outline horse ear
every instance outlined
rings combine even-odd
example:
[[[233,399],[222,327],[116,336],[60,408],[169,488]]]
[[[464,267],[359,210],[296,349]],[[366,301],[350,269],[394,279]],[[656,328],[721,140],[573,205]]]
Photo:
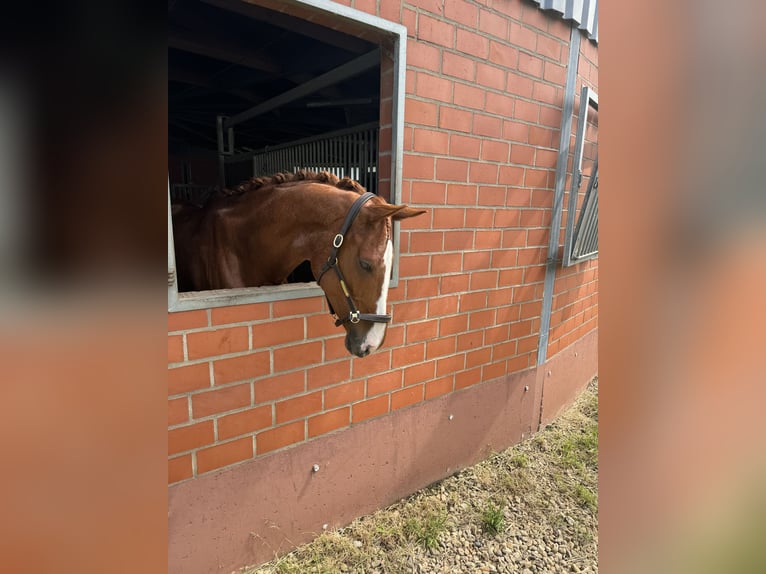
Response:
[[[368,212],[372,220],[376,220],[391,216],[393,220],[399,220],[408,218],[423,214],[427,212],[426,210],[413,208],[406,205],[376,204],[368,206]]]

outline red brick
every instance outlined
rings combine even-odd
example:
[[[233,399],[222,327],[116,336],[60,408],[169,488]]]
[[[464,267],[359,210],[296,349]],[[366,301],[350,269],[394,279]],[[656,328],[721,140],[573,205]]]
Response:
[[[496,184],[498,176],[498,165],[489,163],[471,162],[470,167],[469,181],[473,183],[483,183]],[[486,205],[482,200],[482,195],[480,191],[479,198],[479,203],[482,205]]]
[[[397,302],[394,307],[394,320],[399,323],[408,323],[414,321],[421,320],[426,317],[426,301],[413,301],[411,302]]]
[[[446,132],[442,132],[418,128],[414,129],[414,150],[418,152],[441,154],[446,155],[448,152],[448,146],[449,136]]]
[[[168,336],[168,363],[182,362],[184,360],[183,345],[183,337],[180,335],[176,336]]]
[[[464,254],[463,265],[464,270],[469,270],[486,269],[490,266],[491,251],[480,251],[478,252],[469,252]]]
[[[506,91],[525,98],[532,98],[534,86],[534,81],[527,77],[512,72],[508,72],[507,76]]]
[[[465,354],[457,354],[437,360],[436,369],[436,376],[440,377],[448,374],[452,374],[463,369],[465,364]]]
[[[435,103],[425,102],[411,98],[408,98],[405,105],[405,122],[410,124],[437,126],[437,106]]]
[[[457,250],[462,251],[473,248],[474,232],[472,231],[449,231],[445,233],[444,251],[453,251]],[[462,269],[462,260],[461,264],[454,270],[458,271]],[[432,261],[432,263],[432,269],[434,266]]]
[[[482,381],[488,381],[498,379],[506,374],[506,360],[502,360],[499,362],[483,366],[482,368]]]
[[[211,310],[211,317],[213,325],[264,320],[269,318],[269,303],[259,303],[257,304],[242,305],[227,307],[215,308]]]
[[[444,3],[444,16],[449,19],[454,20],[470,27],[476,27],[478,19],[478,8],[474,5],[462,0],[450,0]]]
[[[426,345],[426,358],[430,360],[436,358],[454,354],[456,349],[456,337],[452,336],[453,337],[440,337],[429,341]]]
[[[467,353],[465,357],[465,367],[469,369],[475,367],[488,363],[491,359],[491,348],[482,348]]]
[[[489,60],[497,65],[510,69],[516,69],[518,60],[518,50],[505,44],[494,41],[490,41],[490,53]]]
[[[240,439],[201,450],[197,454],[197,473],[202,473],[227,466],[253,457],[253,442],[251,437],[245,437]]]
[[[352,419],[354,424],[359,423],[365,420],[382,415],[388,412],[389,401],[389,397],[387,394],[352,405]]]
[[[486,307],[486,293],[482,292],[476,292],[474,293],[466,293],[460,296],[460,311],[462,312],[482,309]]]
[[[243,351],[247,350],[249,345],[248,338],[248,327],[242,327],[228,328],[211,331],[196,332],[187,334],[187,349],[189,360]]]
[[[493,289],[497,287],[498,279],[498,271],[483,271],[481,272],[473,272],[470,276],[470,282],[471,290],[475,291],[485,289]]]
[[[414,365],[412,365],[404,369],[404,387],[408,387],[426,380],[433,378],[435,369],[435,361],[430,360]]]
[[[421,401],[423,400],[424,386],[422,383],[414,386],[392,393],[391,398],[391,409],[394,410],[406,407]]]
[[[419,41],[423,41],[430,42],[450,48],[454,46],[454,37],[455,29],[454,25],[432,18],[421,13],[419,17],[417,34]],[[458,31],[458,38],[460,38],[460,31]]]
[[[490,137],[500,138],[502,134],[502,128],[503,122],[502,118],[498,117],[489,116],[481,114],[474,114],[474,133],[478,135]]]
[[[251,404],[249,383],[200,393],[192,395],[192,413],[194,418],[200,418],[214,414],[243,407]]]
[[[562,44],[559,40],[545,36],[541,34],[537,36],[536,52],[542,56],[558,61],[561,59]]]
[[[196,311],[176,312],[168,313],[168,332],[178,331],[208,326],[207,312],[204,310],[194,310]]]
[[[241,435],[253,433],[272,425],[272,407],[267,405],[245,411],[235,413],[218,418],[218,436],[219,440],[230,438]]]
[[[194,449],[207,444],[211,444],[214,440],[213,420],[210,420],[186,426],[168,430],[168,452],[170,455]]]
[[[540,82],[534,82],[533,91],[533,98],[538,101],[548,103],[554,105],[560,105],[563,103],[559,101],[556,88],[548,84]]]
[[[411,39],[407,42],[407,64],[414,67],[426,69],[438,73],[440,64],[440,50],[433,46]]]
[[[539,170],[528,168],[525,171],[524,184],[526,187],[545,188],[548,175],[548,170]]]
[[[168,484],[172,484],[188,478],[191,478],[193,473],[192,466],[192,459],[191,454],[188,454],[173,458],[168,460]]]
[[[521,52],[518,59],[518,70],[523,73],[533,76],[537,78],[542,78],[543,74],[543,60],[537,57]]]
[[[521,120],[534,123],[537,123],[539,118],[539,104],[523,101],[525,100],[518,100],[515,102],[514,113],[514,117]]]
[[[481,382],[481,368],[475,368],[473,369],[458,373],[455,376],[455,390],[461,389]]]
[[[543,77],[546,81],[551,82],[563,87],[566,82],[566,67],[547,61],[544,64],[544,72]]]
[[[420,97],[445,102],[452,102],[453,81],[418,71],[417,76],[415,93]]]
[[[510,25],[509,40],[511,44],[532,52],[536,51],[537,34],[536,32],[520,25],[512,21]]]
[[[450,138],[449,155],[456,157],[464,157],[478,159],[479,157],[482,140],[474,137],[452,134]]]
[[[305,436],[305,422],[301,420],[269,430],[263,431],[256,436],[256,445],[257,453],[261,454],[275,450],[304,440]]]
[[[483,86],[499,90],[504,90],[506,85],[506,71],[500,68],[486,64],[480,63],[477,65],[476,78],[477,83]]]
[[[434,176],[434,158],[429,156],[420,156],[405,154],[403,164],[403,177],[408,179],[412,178],[417,179],[425,179],[432,180]]]
[[[370,377],[367,381],[367,396],[371,397],[382,393],[391,391],[402,387],[402,370],[397,370]],[[415,346],[421,348],[419,361],[423,359],[423,351],[424,345]],[[394,352],[407,349],[406,347],[401,349],[395,349]]]
[[[292,316],[302,316],[322,312],[324,303],[323,298],[319,297],[313,297],[311,298],[292,299],[283,301],[276,301],[272,303],[272,316],[274,319]],[[280,323],[270,322],[269,326]]]
[[[409,255],[400,257],[399,264],[400,277],[402,278],[427,275],[429,266],[429,256],[425,255]]]
[[[536,147],[528,146],[518,144],[514,144],[511,146],[510,159],[511,163],[526,165],[535,165],[535,157]],[[519,174],[518,184],[523,180],[523,174]]]
[[[417,13],[414,11],[400,6],[401,8],[401,23],[407,28],[407,32],[408,36],[414,36],[417,32]]]
[[[442,277],[441,291],[443,294],[456,293],[467,290],[469,285],[469,277],[466,275],[454,275],[450,276],[446,276]]]
[[[509,144],[505,142],[501,142],[488,140],[484,140],[482,146],[481,155],[482,159],[489,161],[495,161],[504,163],[508,161],[509,155]]]
[[[479,188],[479,203],[482,205],[505,205],[505,186],[494,186],[484,185]],[[481,248],[478,244],[474,244],[477,249]]]
[[[308,433],[309,439],[338,429],[349,426],[350,422],[350,406],[342,408],[315,416],[308,419]]]
[[[168,391],[169,395],[174,395],[196,390],[210,387],[209,367],[207,362],[199,364],[191,365],[174,368],[168,370]]]
[[[439,113],[439,127],[448,130],[452,130],[460,132],[470,132],[473,119],[473,114],[465,110],[460,110],[456,108],[452,108],[445,106],[441,106]]]
[[[479,208],[475,209],[466,209],[466,227],[471,228],[489,228],[493,227],[493,222],[495,213],[495,209],[486,209]]]
[[[479,58],[487,58],[489,51],[489,40],[485,37],[461,28],[457,30],[455,45],[458,51],[473,55]]]
[[[414,204],[445,204],[445,184],[436,182],[430,182],[419,181],[413,182],[410,202]]]
[[[485,343],[489,341],[486,340],[486,335],[489,331],[489,327],[493,325],[495,321],[495,309],[488,309],[486,310],[476,311],[470,314],[469,319],[469,330],[485,329]]]
[[[446,296],[442,295],[442,296],[429,299],[428,304],[428,317],[438,317],[456,313],[458,309],[459,298],[455,295]]]
[[[477,201],[477,187],[474,185],[448,184],[447,189],[447,203],[450,205],[476,205]]]
[[[255,403],[258,404],[273,401],[284,397],[303,392],[305,389],[305,371],[295,372],[259,380],[254,383],[254,389]]]
[[[507,373],[512,373],[518,371],[523,370],[529,367],[529,355],[524,355],[507,360]]]
[[[439,326],[439,336],[442,337],[462,332],[467,328],[468,319],[467,315],[457,315],[457,316],[440,319]]]
[[[318,364],[322,359],[322,344],[319,340],[315,342],[308,342],[274,350],[274,372],[289,370],[299,367]]]
[[[541,147],[549,148],[553,148],[555,143],[554,140],[554,131],[550,129],[534,126],[530,126],[530,131],[529,140],[530,144]]]
[[[497,15],[485,10],[480,10],[479,27],[481,31],[505,40],[508,34],[508,22],[506,18]]]
[[[360,400],[364,397],[365,389],[364,381],[359,380],[347,383],[324,390],[324,409],[331,409],[341,405],[348,404]]]
[[[354,0],[354,8],[373,15],[377,15],[377,0]]]
[[[416,299],[436,297],[438,295],[439,287],[439,277],[431,277],[429,278],[423,278],[415,280],[410,280],[406,282],[407,286],[407,299],[412,300]]]
[[[279,424],[298,418],[302,418],[322,410],[322,391],[312,393],[276,403],[276,423]]]
[[[476,73],[476,65],[474,61],[459,55],[445,51],[442,57],[442,73],[451,76],[470,81],[474,81]]]
[[[272,321],[258,325],[253,325],[253,349],[265,349],[277,345],[303,340],[305,336],[303,322],[303,317],[292,319],[284,319],[280,321]]]
[[[484,110],[485,100],[485,91],[472,85],[463,84],[459,83],[455,83],[454,88],[454,103],[457,105],[480,110]]]
[[[172,399],[168,401],[168,425],[176,425],[189,421],[188,406],[188,401],[187,397],[182,397],[177,399]]]
[[[232,382],[254,378],[268,374],[270,369],[269,351],[255,352],[245,356],[217,360],[213,363],[215,384],[220,385]]]
[[[523,168],[505,165],[500,166],[498,177],[498,183],[507,185],[518,186],[523,185],[524,170]]]
[[[329,313],[325,314],[315,315],[306,318],[306,339],[312,339],[329,336],[337,333],[338,329],[334,326],[334,322]]]
[[[350,378],[350,361],[341,361],[332,363],[315,366],[307,371],[308,383],[308,389],[312,390],[346,381]]]
[[[468,168],[469,165],[467,161],[442,158],[437,158],[436,163],[436,178],[439,180],[443,180],[463,182],[467,182]]]
[[[462,254],[458,253],[453,254],[439,254],[433,256],[431,266],[431,273],[439,275],[446,273],[459,272],[462,267]],[[444,285],[442,282],[442,293],[444,293],[443,289]]]
[[[504,95],[488,92],[486,95],[486,110],[487,112],[503,116],[511,117],[513,115],[514,103],[514,99]],[[500,120],[500,125],[497,138],[502,134],[503,124],[503,120]],[[505,159],[507,161],[507,155]]]
[[[504,121],[503,126],[503,138],[513,143],[528,143],[529,126],[523,123],[511,121]]]
[[[413,232],[410,237],[410,252],[414,253],[425,252],[437,252],[442,250],[444,232]]]
[[[448,376],[426,383],[425,388],[425,400],[429,400],[448,393],[453,390],[454,382],[454,377]]]
[[[390,350],[381,351],[379,349],[375,354],[365,358],[364,360],[355,360],[352,364],[352,376],[355,378],[360,378],[390,370],[391,354]]]

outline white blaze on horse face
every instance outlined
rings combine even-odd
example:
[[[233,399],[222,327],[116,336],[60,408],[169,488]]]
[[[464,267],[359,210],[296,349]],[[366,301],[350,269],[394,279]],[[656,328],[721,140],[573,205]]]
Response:
[[[391,240],[389,238],[384,255],[384,277],[380,295],[376,305],[376,314],[385,315],[387,306],[387,296],[389,287],[393,256],[393,248]],[[373,353],[382,343],[384,337],[387,323],[374,323],[366,335],[361,349],[369,348],[369,353]]]

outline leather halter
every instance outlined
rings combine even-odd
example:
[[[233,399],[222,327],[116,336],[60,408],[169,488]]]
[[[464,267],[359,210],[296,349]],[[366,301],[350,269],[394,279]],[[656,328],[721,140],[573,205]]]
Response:
[[[359,312],[351,296],[343,275],[340,269],[337,256],[338,251],[343,243],[344,237],[353,222],[364,204],[376,195],[365,191],[354,203],[349,210],[339,232],[333,239],[333,246],[328,259],[323,267],[316,284],[320,284],[322,278],[328,270],[333,269],[337,275],[342,290],[346,298],[349,309],[348,315],[341,319],[334,310],[330,301],[326,296],[331,314],[336,318],[335,327],[350,323],[356,324],[361,320],[380,323],[387,323],[391,321],[391,315],[368,314]]]

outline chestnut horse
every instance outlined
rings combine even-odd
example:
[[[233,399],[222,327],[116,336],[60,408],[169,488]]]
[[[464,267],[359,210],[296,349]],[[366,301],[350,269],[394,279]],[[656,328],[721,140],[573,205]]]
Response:
[[[172,207],[179,291],[193,291],[283,284],[299,264],[308,260],[313,275],[325,293],[331,312],[346,331],[345,345],[349,352],[359,357],[367,356],[381,346],[390,317],[386,315],[387,297],[392,265],[392,221],[420,215],[426,212],[403,205],[391,205],[381,198],[367,193],[358,182],[326,172],[301,172],[250,179],[231,190],[220,192],[201,207],[188,205]]]

